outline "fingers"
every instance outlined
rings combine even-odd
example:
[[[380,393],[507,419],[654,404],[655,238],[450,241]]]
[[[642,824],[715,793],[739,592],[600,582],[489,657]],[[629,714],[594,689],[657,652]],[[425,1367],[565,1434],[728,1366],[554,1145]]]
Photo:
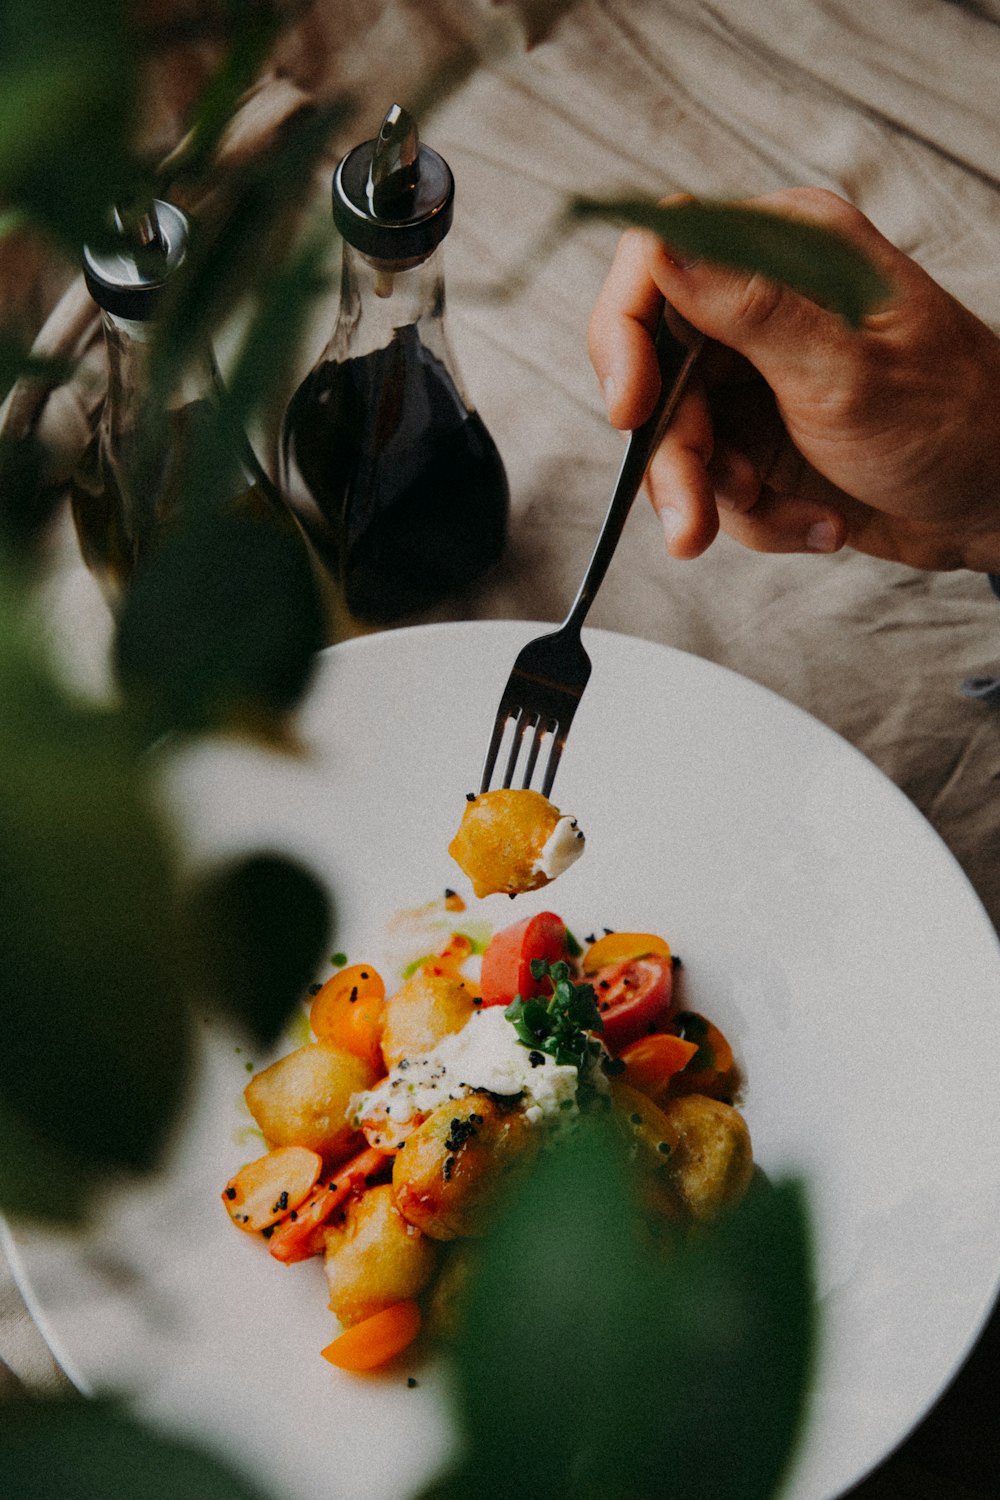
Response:
[[[719,529],[719,518],[708,470],[713,455],[713,436],[707,401],[703,390],[692,385],[679,404],[672,423],[647,472],[646,490],[662,525],[667,549],[672,556],[685,559],[699,556],[713,541]]]
[[[848,528],[844,515],[834,505],[821,505],[793,496],[781,495],[765,487],[761,488],[752,508],[746,511],[720,505],[721,530],[750,550],[769,553],[832,553],[843,547],[847,539]]]
[[[662,309],[663,295],[649,271],[647,235],[633,230],[622,236],[606,280],[592,312],[588,332],[589,354],[601,386],[611,424],[623,430],[632,430],[646,420],[658,395],[660,380],[652,336]]]

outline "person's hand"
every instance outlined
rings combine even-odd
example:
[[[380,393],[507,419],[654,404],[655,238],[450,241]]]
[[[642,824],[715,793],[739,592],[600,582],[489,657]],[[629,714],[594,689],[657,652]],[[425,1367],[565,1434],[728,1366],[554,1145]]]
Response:
[[[771,282],[698,262],[686,265],[647,231],[625,233],[590,320],[589,349],[614,426],[631,430],[649,415],[659,384],[652,337],[664,298],[709,338],[694,382],[649,470],[646,483],[673,557],[698,557],[722,529],[752,550],[832,552],[844,546],[918,567],[1000,571],[1000,339],[844,200],[822,189],[792,189],[755,199],[754,206],[811,219],[851,239],[870,257],[893,290],[858,330],[806,299]]]

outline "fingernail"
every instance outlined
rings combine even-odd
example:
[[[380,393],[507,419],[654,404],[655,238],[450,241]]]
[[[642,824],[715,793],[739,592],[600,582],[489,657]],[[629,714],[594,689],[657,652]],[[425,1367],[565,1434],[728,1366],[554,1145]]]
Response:
[[[701,263],[700,258],[691,256],[687,256],[682,253],[672,249],[668,249],[666,253],[669,261],[680,271],[688,271],[693,269]]]
[[[824,553],[836,551],[837,543],[836,530],[830,520],[820,520],[811,525],[806,534],[806,548],[810,551]]]
[[[683,518],[677,510],[669,506],[665,506],[661,509],[660,518],[665,538],[668,544],[678,536],[682,528]]]

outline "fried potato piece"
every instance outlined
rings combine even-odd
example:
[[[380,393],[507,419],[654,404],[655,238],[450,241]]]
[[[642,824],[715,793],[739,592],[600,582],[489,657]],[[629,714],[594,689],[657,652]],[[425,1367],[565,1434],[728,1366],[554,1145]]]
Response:
[[[434,975],[418,972],[405,982],[386,1003],[382,1040],[382,1053],[389,1070],[405,1058],[431,1051],[445,1036],[460,1030],[473,1013],[473,995],[460,980],[446,975]]]
[[[346,1328],[393,1304],[418,1297],[430,1283],[436,1268],[440,1248],[401,1215],[396,1205],[390,1183],[370,1188],[351,1202],[343,1225],[327,1231],[324,1265],[328,1284],[330,1309]]]
[[[750,1134],[744,1118],[734,1107],[720,1100],[703,1095],[691,1094],[668,1100],[661,1110],[675,1134],[668,1172],[671,1187],[686,1214],[698,1223],[713,1220],[728,1205],[736,1202],[746,1191],[752,1178],[754,1166]]]
[[[496,893],[515,895],[547,885],[561,867],[570,862],[583,848],[583,835],[567,822],[565,848],[555,852],[550,872],[538,866],[544,849],[563,816],[546,797],[530,789],[502,789],[481,793],[468,801],[458,830],[449,846],[449,852],[472,882],[476,898]]]
[[[445,1240],[482,1233],[498,1186],[512,1169],[528,1161],[536,1148],[539,1134],[517,1108],[504,1108],[488,1095],[475,1092],[459,1100],[449,1101],[435,1109],[410,1137],[395,1159],[392,1183],[400,1213],[434,1239]]]
[[[254,1076],[243,1092],[254,1119],[271,1146],[302,1145],[319,1153],[327,1163],[341,1159],[358,1139],[346,1115],[351,1095],[369,1088],[376,1078],[373,1068],[360,1057],[319,1041],[294,1050]]]

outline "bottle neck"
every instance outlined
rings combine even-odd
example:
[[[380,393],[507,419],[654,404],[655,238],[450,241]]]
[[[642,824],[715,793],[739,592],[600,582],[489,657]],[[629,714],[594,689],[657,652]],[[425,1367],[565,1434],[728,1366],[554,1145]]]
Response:
[[[222,379],[210,348],[192,355],[164,402],[150,403],[150,369],[155,333],[154,322],[128,320],[103,311],[103,324],[108,366],[108,390],[102,418],[100,442],[105,462],[112,468],[122,491],[152,497],[166,493],[177,480],[186,455],[201,447],[200,465],[207,454],[218,460],[217,468],[208,465],[218,489],[237,496],[255,488],[272,504],[277,497],[246,436],[229,411]]]
[[[135,429],[145,409],[149,386],[150,366],[155,330],[155,322],[130,320],[102,311],[102,321],[108,366],[108,388],[106,416],[113,431],[124,433]],[[210,354],[205,353],[193,358],[167,401],[167,411],[175,411],[200,400],[213,401],[217,399],[218,373]]]
[[[374,262],[345,242],[343,246],[340,307],[337,325],[326,355],[340,362],[386,347],[398,329],[419,324],[421,341],[437,356],[451,365],[445,326],[445,287],[441,246],[417,263]]]

